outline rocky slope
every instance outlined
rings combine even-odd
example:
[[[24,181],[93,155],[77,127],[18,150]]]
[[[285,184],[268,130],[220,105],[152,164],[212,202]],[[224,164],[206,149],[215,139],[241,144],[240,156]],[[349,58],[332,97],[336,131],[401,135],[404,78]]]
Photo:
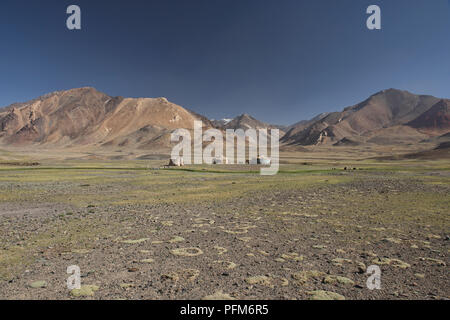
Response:
[[[92,88],[87,87],[64,91],[54,92],[25,103],[15,104],[0,110],[0,143],[14,145],[35,144],[49,146],[73,146],[88,145],[113,146],[148,147],[156,143],[162,146],[168,146],[170,142],[170,132],[177,128],[193,128],[193,121],[206,119],[173,103],[164,98],[133,98],[111,97]]]
[[[405,129],[404,126],[424,122],[422,118],[414,120],[430,111],[427,122],[435,123],[435,117],[440,117],[444,120],[436,120],[439,125],[444,124],[446,120],[441,111],[433,111],[432,107],[438,103],[440,99],[425,95],[417,95],[404,91],[391,89],[378,92],[359,104],[345,108],[343,111],[330,113],[307,125],[301,124],[296,128],[292,128],[283,138],[283,142],[290,144],[307,145],[334,144],[344,139],[361,142],[392,143],[399,143],[404,140],[400,133],[409,130],[407,138],[414,137],[413,141],[426,138],[422,133],[410,127]],[[375,139],[381,135],[383,139]]]

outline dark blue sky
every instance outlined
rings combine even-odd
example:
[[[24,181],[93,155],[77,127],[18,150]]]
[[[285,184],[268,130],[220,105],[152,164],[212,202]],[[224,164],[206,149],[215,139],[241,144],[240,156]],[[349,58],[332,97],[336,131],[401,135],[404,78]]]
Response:
[[[450,5],[448,0],[338,0],[147,0],[105,1],[97,0],[45,1],[2,0],[0,6],[0,106],[31,99],[48,92],[84,86],[92,86],[108,94],[135,97],[165,97],[174,102],[212,118],[231,117],[245,112],[270,123],[290,124],[302,119],[310,118],[321,112],[334,111],[361,101],[377,91],[392,87],[442,97],[450,97]],[[66,7],[71,4],[80,5],[82,12],[82,31],[66,30]],[[366,27],[366,8],[372,4],[380,5],[382,12],[382,31],[369,31]]]

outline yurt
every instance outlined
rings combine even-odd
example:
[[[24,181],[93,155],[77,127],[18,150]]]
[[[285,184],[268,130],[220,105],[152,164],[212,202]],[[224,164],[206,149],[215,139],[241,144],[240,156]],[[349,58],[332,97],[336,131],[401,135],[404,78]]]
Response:
[[[228,159],[225,157],[216,157],[215,159],[214,157],[212,163],[215,164],[228,164]]]
[[[180,166],[184,166],[184,161],[182,157],[176,157],[178,158],[170,159],[168,166],[175,166],[179,167]]]
[[[262,156],[257,158],[253,158],[250,160],[250,164],[266,165],[270,165],[271,163],[271,159],[267,157]]]

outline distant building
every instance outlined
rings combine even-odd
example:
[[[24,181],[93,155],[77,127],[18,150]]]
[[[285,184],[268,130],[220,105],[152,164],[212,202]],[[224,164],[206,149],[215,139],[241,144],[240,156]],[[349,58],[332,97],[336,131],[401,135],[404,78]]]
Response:
[[[256,157],[258,158],[253,158],[248,162],[251,164],[267,165],[271,165],[271,159],[267,157],[261,156]]]
[[[217,158],[213,158],[212,164],[227,164],[229,163],[228,158],[224,157],[215,157]]]
[[[176,157],[178,158],[170,159],[168,166],[178,166],[176,167],[184,166],[184,161],[182,157]]]

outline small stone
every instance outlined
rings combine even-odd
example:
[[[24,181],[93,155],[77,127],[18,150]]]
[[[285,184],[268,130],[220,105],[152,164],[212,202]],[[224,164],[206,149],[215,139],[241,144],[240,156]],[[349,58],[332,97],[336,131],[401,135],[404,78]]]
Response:
[[[366,268],[367,269],[365,264],[361,262],[357,262],[357,272],[361,274],[362,274],[366,272]]]
[[[184,238],[179,236],[176,236],[167,242],[172,243],[176,243],[185,241],[185,239]]]
[[[150,258],[146,259],[144,259],[139,262],[143,263],[153,263],[154,261],[154,259]]]

